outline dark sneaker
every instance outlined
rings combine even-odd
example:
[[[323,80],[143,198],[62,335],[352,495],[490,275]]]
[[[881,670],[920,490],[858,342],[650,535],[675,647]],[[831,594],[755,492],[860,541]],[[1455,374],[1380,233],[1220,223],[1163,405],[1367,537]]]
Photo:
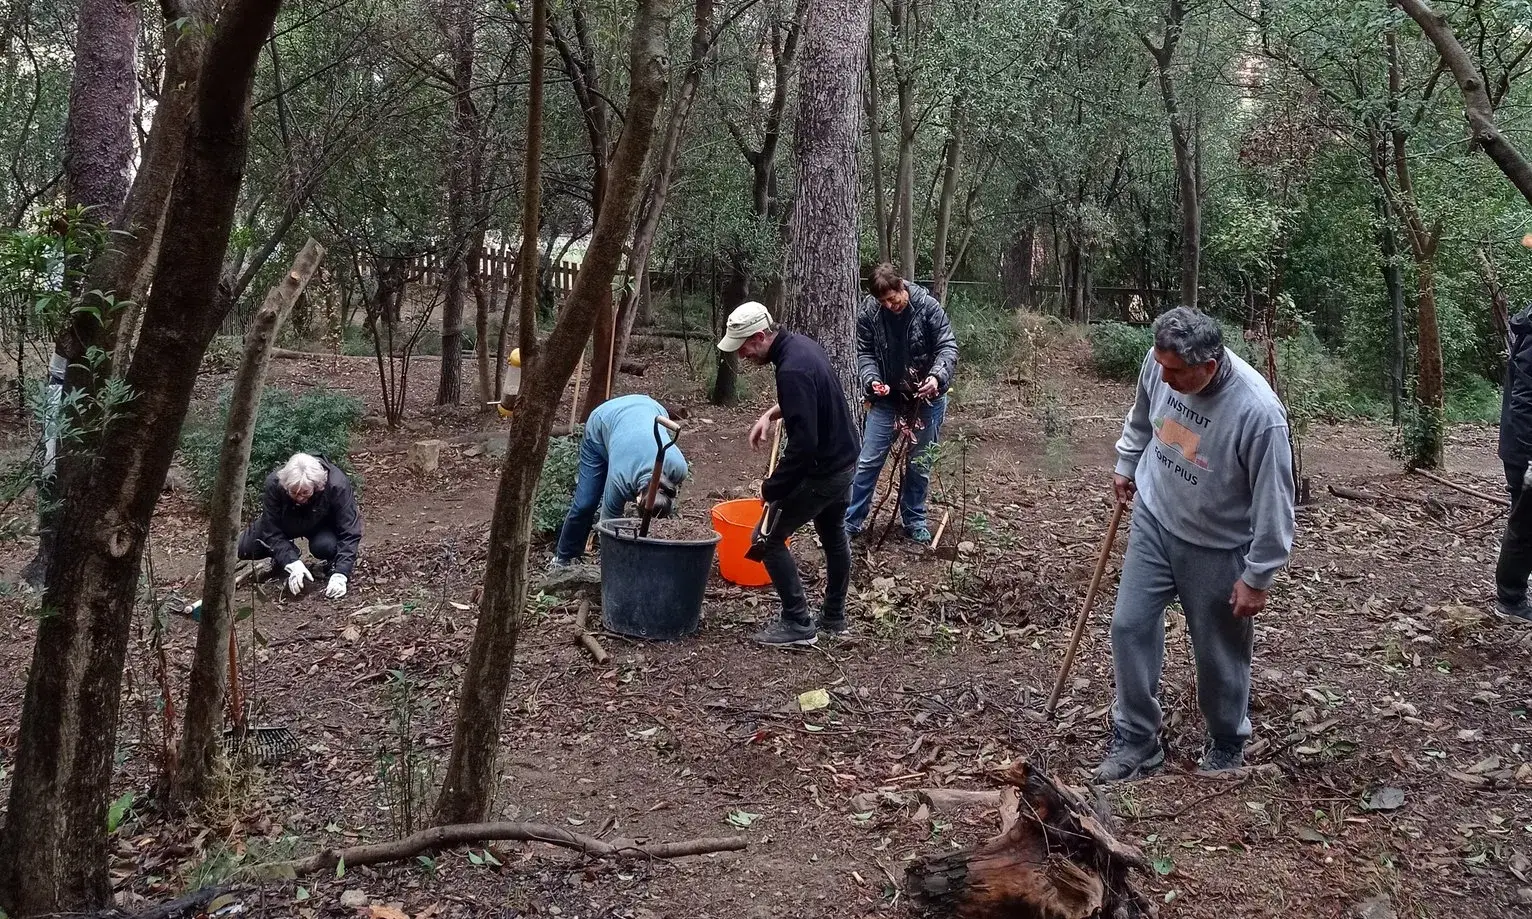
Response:
[[[812,623],[799,624],[778,620],[753,636],[753,640],[761,644],[774,647],[806,647],[814,645],[818,640],[817,630]]]
[[[817,626],[819,631],[835,636],[844,635],[850,628],[849,618],[844,614],[836,616],[825,616],[820,618]]]
[[[549,562],[547,566],[547,571],[552,571],[569,568],[574,565],[575,560],[561,558],[555,555]]]
[[[1198,771],[1204,773],[1216,773],[1241,768],[1244,764],[1243,748],[1231,748],[1216,744],[1212,744],[1204,754],[1199,764]]]
[[[1136,744],[1128,742],[1114,731],[1107,755],[1092,773],[1092,781],[1099,783],[1113,783],[1143,778],[1158,771],[1163,765],[1165,758],[1164,751],[1157,738],[1147,744]]]
[[[1525,597],[1516,602],[1509,602],[1502,600],[1497,600],[1496,611],[1499,615],[1528,621],[1532,621],[1532,605]]]
[[[927,545],[931,543],[932,539],[932,535],[929,529],[923,525],[906,529],[907,535],[910,540],[918,544]]]

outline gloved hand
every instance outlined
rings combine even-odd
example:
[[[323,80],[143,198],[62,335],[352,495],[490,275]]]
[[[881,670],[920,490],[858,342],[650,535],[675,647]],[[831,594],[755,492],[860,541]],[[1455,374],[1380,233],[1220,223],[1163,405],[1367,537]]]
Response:
[[[1529,463],[1523,474],[1523,480],[1522,484],[1524,489],[1530,484],[1532,484],[1532,463]]]
[[[339,573],[334,573],[330,577],[325,593],[326,598],[333,600],[343,598],[347,592],[348,580],[346,575]]]
[[[313,581],[313,576],[304,564],[300,560],[289,564],[284,568],[288,573],[287,586],[289,591],[295,595],[300,594],[306,583]]]

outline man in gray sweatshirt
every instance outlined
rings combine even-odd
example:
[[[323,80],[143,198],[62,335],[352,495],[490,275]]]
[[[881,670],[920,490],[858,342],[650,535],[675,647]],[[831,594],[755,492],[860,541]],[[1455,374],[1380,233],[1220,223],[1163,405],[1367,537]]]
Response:
[[[1261,375],[1224,346],[1218,322],[1184,306],[1163,314],[1154,324],[1154,345],[1141,370],[1135,402],[1119,440],[1114,492],[1124,504],[1138,496],[1111,629],[1117,695],[1112,709],[1113,737],[1109,753],[1093,775],[1098,782],[1122,781],[1151,773],[1165,762],[1159,738],[1162,712],[1157,698],[1164,656],[1164,612],[1171,599],[1181,600],[1195,657],[1199,701],[1210,740],[1199,767],[1206,772],[1240,767],[1251,727],[1248,717],[1254,617],[1265,607],[1272,580],[1289,559],[1295,527],[1292,459],[1284,407]]]

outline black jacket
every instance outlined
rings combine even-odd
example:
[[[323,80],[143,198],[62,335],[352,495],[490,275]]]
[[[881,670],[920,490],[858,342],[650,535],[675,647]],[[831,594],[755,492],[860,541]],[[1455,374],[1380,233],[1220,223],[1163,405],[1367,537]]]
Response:
[[[342,470],[325,458],[318,457],[328,474],[328,484],[303,505],[296,504],[279,482],[276,471],[268,475],[262,494],[262,513],[252,526],[257,536],[270,547],[277,571],[302,557],[292,540],[323,530],[334,532],[338,543],[338,552],[331,571],[351,577],[363,532],[362,520],[352,484]]]
[[[762,484],[762,497],[767,501],[777,501],[787,496],[805,479],[832,475],[843,472],[855,464],[860,450],[860,441],[841,383],[821,345],[807,336],[782,331],[778,333],[767,357],[776,367],[776,385],[787,445],[774,473]]]
[[[1510,319],[1511,344],[1503,392],[1499,444],[1499,456],[1510,474],[1511,468],[1522,472],[1532,461],[1532,303]]]
[[[864,298],[857,314],[857,369],[860,385],[866,395],[871,396],[871,383],[882,382],[898,393],[902,384],[909,383],[909,370],[913,369],[916,386],[928,376],[936,377],[942,393],[948,391],[958,360],[958,346],[948,318],[939,302],[922,287],[906,280],[909,297],[908,341],[906,367],[896,367],[882,314],[884,310],[878,300],[870,295]]]

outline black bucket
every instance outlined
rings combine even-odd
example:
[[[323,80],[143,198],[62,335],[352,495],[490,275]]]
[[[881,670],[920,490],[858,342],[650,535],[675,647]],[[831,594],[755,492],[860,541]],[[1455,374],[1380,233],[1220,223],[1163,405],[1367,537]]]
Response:
[[[698,629],[707,582],[712,570],[718,534],[702,540],[666,540],[638,536],[639,519],[618,517],[596,524],[601,539],[602,617],[605,628],[618,634],[647,639],[676,639],[692,634]]]

